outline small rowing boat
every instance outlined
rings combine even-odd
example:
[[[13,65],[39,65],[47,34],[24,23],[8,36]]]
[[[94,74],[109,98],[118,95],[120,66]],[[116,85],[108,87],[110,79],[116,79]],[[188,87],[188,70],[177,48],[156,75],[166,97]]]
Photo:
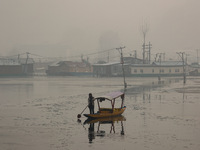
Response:
[[[98,105],[98,109],[97,113],[91,114],[85,114],[83,115],[89,118],[101,118],[117,116],[121,115],[125,110],[126,108],[126,106],[124,106],[124,93],[119,91],[117,92],[113,92],[108,94],[104,96],[100,96],[93,99],[94,103],[96,101]],[[111,104],[109,108],[105,107],[101,107],[101,103],[106,101],[109,102],[110,100],[110,104]],[[121,99],[121,102],[120,107],[116,108],[115,105],[116,101],[118,100]]]

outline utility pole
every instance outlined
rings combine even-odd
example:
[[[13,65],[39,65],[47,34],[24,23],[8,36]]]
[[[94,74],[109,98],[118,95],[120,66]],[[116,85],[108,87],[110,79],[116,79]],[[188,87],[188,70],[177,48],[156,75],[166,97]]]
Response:
[[[157,62],[157,57],[159,53],[156,53],[155,57],[154,58],[155,60],[153,61]]]
[[[25,68],[24,73],[27,74],[28,72],[28,64],[29,54],[31,53],[27,52],[26,51],[27,59],[26,57]]]
[[[149,42],[150,43],[145,45],[145,37],[144,39],[144,44],[142,45],[143,49],[143,64],[145,64],[146,63],[145,59],[145,53],[147,53],[146,57],[147,55],[147,61],[149,62],[147,62],[149,65],[151,60],[151,52],[152,44]],[[146,50],[147,48],[147,52]]]
[[[18,63],[20,63],[20,54],[18,54]]]
[[[108,53],[107,62],[109,62],[109,50]]]
[[[162,54],[164,53],[156,53],[155,60],[155,62],[157,62],[157,58],[158,56],[159,67],[159,71],[158,80],[160,83],[162,70],[161,64],[162,62]]]
[[[138,51],[134,50],[135,54],[134,53],[135,56],[135,60],[137,57],[137,52]]]
[[[159,53],[159,57],[160,67],[159,72],[159,76],[158,79],[160,84],[161,76],[161,71],[162,73],[161,64],[161,60],[162,56],[161,58],[162,53]]]
[[[151,62],[151,52],[152,44],[150,44],[150,41],[148,47],[149,45],[149,65]]]
[[[143,50],[143,64],[145,64],[145,37],[144,37]]]
[[[184,58],[185,52],[177,52],[177,54],[181,57],[182,61],[183,71],[183,80],[184,78],[183,82],[185,85],[186,81],[186,72]]]
[[[165,61],[165,53],[163,53],[163,61]]]
[[[126,89],[127,85],[126,81],[125,80],[125,76],[124,67],[124,63],[122,49],[126,48],[124,47],[126,46],[122,47],[116,48],[119,52],[121,56],[121,61],[123,74],[124,84],[124,89]]]
[[[200,49],[195,50],[197,51],[197,62],[199,66],[199,61],[198,52]]]

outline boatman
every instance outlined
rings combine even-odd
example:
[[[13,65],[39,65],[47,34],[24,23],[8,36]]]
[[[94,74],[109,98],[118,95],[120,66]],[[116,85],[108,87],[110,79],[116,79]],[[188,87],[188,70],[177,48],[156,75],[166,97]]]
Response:
[[[88,107],[90,111],[90,114],[94,114],[94,99],[93,101],[94,98],[90,92],[89,94],[88,103]]]

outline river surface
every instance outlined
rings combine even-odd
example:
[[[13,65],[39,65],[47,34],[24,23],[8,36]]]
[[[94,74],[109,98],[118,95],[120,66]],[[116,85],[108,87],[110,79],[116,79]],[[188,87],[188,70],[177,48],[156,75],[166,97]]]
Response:
[[[0,78],[0,149],[5,150],[78,150],[82,149],[87,150],[100,150],[104,149],[115,150],[130,150],[134,149],[141,150],[200,150],[200,78],[188,78],[185,86],[181,78],[162,78],[160,82],[155,78],[125,78],[128,86],[125,92],[125,104],[127,108],[122,117],[115,119],[118,121],[97,122],[93,124],[84,123],[86,119],[83,114],[89,112],[88,108],[84,111],[79,120],[77,119],[77,115],[83,111],[87,104],[88,93],[93,93],[93,96],[100,95],[104,95],[110,92],[123,90],[123,78],[90,78],[68,77],[51,77],[40,76],[29,78]]]

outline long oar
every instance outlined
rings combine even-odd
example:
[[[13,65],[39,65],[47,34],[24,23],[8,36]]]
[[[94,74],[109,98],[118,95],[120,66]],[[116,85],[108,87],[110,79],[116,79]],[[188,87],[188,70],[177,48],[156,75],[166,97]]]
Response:
[[[88,106],[88,104],[81,113],[77,115],[77,118],[80,118],[82,113],[83,113]]]

